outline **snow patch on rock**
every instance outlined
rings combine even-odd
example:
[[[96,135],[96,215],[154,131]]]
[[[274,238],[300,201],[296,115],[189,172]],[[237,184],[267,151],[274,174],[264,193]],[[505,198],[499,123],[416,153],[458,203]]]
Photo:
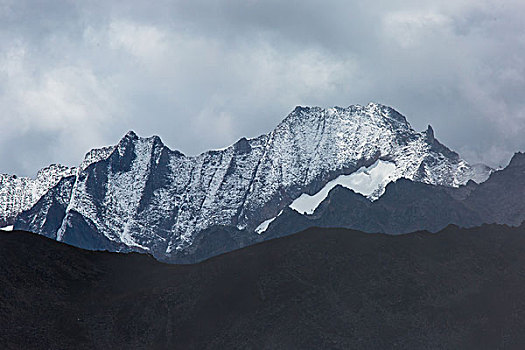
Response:
[[[278,215],[262,222],[255,230],[255,231],[257,234],[261,234],[265,232],[268,228],[271,223],[279,216],[281,215],[283,211],[281,210]]]
[[[384,191],[386,184],[390,181],[396,167],[394,163],[381,160],[377,160],[375,163],[368,167],[362,167],[355,172],[349,175],[341,175],[335,179],[329,182],[319,191],[313,195],[304,193],[292,202],[289,207],[302,214],[306,214],[311,215],[326,198],[331,190],[338,185],[345,187],[372,199],[377,199]]]

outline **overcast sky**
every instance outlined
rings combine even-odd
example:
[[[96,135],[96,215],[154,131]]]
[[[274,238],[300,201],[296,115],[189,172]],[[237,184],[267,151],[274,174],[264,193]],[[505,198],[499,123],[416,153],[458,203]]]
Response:
[[[230,144],[242,136],[253,137],[268,132],[297,105],[344,106],[374,102],[390,105],[405,115],[415,129],[422,130],[431,123],[438,139],[472,162],[484,162],[492,166],[505,165],[514,151],[525,150],[525,2],[521,0],[373,1],[210,0],[152,1],[46,1],[0,0],[0,172],[31,176],[40,168],[52,163],[77,165],[90,148],[116,143],[130,129],[142,136],[159,135],[170,148],[193,154]]]

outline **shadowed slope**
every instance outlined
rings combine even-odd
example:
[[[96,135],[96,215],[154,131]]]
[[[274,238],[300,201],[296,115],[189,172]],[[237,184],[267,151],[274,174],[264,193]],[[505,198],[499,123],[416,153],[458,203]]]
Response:
[[[487,226],[466,230],[451,226],[438,234],[419,233],[396,236],[368,234],[342,229],[311,229],[295,235],[269,241],[213,258],[196,265],[164,265],[145,255],[83,251],[40,236],[22,232],[0,233],[0,342],[3,348],[115,348],[119,349],[142,348],[358,348],[517,348],[525,342],[525,227]]]

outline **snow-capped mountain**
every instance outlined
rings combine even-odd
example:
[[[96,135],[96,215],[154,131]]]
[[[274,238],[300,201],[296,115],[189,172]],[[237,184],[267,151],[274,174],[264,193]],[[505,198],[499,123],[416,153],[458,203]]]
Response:
[[[84,160],[77,169],[58,164],[53,164],[40,170],[34,179],[26,177],[17,177],[16,175],[0,174],[0,227],[12,224],[16,216],[23,211],[27,210],[34,206],[40,198],[52,188],[57,185],[62,178],[74,175],[79,171],[83,170],[91,164],[107,157],[112,151],[114,147],[107,147],[100,149],[94,149],[87,153]]]
[[[65,176],[69,176],[73,174],[75,169],[60,165],[53,164],[39,171],[35,179],[24,177],[18,177],[14,175],[0,174],[0,227],[13,223],[16,216],[22,211],[30,209],[49,189],[53,187]]]
[[[29,210],[19,215],[14,228],[28,230],[89,249],[145,250],[160,258],[169,257],[191,247],[195,234],[214,227],[231,226],[255,236],[264,223],[275,218],[284,208],[295,205],[301,196],[313,196],[330,184],[342,182],[363,190],[371,201],[379,198],[387,184],[402,177],[424,183],[456,187],[472,179],[480,183],[488,177],[490,169],[486,167],[473,167],[435,139],[431,126],[424,132],[416,132],[401,114],[389,107],[371,103],[366,106],[356,105],[344,108],[297,107],[270,133],[251,139],[242,139],[225,149],[209,151],[196,156],[186,156],[165,146],[158,137],[142,138],[130,131],[116,146],[91,152],[82,165],[70,176],[65,175]]]

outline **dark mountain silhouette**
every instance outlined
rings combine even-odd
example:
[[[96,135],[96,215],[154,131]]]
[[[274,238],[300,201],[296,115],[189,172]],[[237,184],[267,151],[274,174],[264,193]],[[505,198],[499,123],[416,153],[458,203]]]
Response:
[[[159,263],[149,256],[135,253],[126,254],[86,251],[38,235],[22,232],[0,233],[0,343],[3,349],[145,349],[261,348],[284,349],[366,349],[377,348],[400,349],[469,349],[522,348],[525,340],[525,227],[485,225],[478,228],[466,229],[450,226],[437,234],[422,232],[397,236],[364,233],[343,229],[310,229],[301,233],[251,246],[192,265],[170,265]]]

